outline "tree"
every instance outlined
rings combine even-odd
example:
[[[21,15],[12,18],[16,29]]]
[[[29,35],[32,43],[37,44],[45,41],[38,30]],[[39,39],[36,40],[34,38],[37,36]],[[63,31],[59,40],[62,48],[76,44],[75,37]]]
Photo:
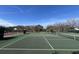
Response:
[[[79,27],[79,20],[73,19],[69,19],[71,20],[66,20],[66,22],[61,22],[53,24],[54,25],[47,26],[47,31],[54,31],[61,32],[65,32],[69,31],[74,30],[75,27]]]
[[[14,27],[6,27],[5,31],[8,32],[13,32],[14,31]]]
[[[66,24],[72,27],[76,27],[77,23],[77,20],[72,18],[72,19],[66,21]]]
[[[66,21],[66,24],[69,26],[68,31],[74,31],[74,28],[79,28],[79,20],[73,18],[71,19]]]
[[[35,32],[35,26],[30,26],[30,30],[33,32]]]
[[[46,29],[48,33],[49,32],[54,32],[55,31],[55,27],[52,25],[48,25]]]
[[[37,33],[38,32],[43,31],[43,26],[41,25],[36,25],[34,29]]]

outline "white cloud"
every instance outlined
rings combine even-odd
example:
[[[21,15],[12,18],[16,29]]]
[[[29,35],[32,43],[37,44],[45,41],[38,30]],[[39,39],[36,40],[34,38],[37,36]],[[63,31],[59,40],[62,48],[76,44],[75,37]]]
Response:
[[[7,27],[11,26],[15,26],[15,24],[9,22],[3,19],[0,19],[0,26],[4,26]]]

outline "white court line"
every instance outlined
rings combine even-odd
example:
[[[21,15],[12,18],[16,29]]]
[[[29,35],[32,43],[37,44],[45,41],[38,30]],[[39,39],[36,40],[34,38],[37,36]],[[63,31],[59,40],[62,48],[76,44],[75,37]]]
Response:
[[[18,48],[2,48],[4,49],[0,48],[0,50],[53,50],[51,49],[30,49]]]
[[[51,48],[52,49],[54,49],[45,36],[42,36],[43,38]]]
[[[53,39],[56,40],[72,40],[70,39]]]
[[[37,50],[44,51],[48,51],[46,50],[51,51],[79,51],[79,49],[30,49],[18,48],[2,48],[4,49],[0,48],[0,50],[28,50],[26,51],[30,50],[34,50],[39,51]]]

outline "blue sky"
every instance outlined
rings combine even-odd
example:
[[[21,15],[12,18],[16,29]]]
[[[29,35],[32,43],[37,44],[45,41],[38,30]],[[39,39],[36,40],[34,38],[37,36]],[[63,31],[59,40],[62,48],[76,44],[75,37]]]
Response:
[[[10,6],[9,4],[9,6],[5,5],[7,6],[3,5],[5,6],[0,6],[0,25],[10,26],[9,25],[11,26],[16,25],[36,25],[40,24],[44,26],[52,24],[58,22],[62,22],[68,19],[70,19],[74,17],[75,18],[79,18],[79,6],[78,6],[74,5],[76,6],[70,5],[72,6],[65,5],[67,6],[64,5],[60,6],[62,5],[57,6],[59,5],[27,5],[23,6],[25,5],[20,5],[18,6],[14,5]]]

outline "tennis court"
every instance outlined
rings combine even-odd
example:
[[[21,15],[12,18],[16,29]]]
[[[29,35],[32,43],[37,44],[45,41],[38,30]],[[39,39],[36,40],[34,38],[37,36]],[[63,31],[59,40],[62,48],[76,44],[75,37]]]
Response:
[[[63,35],[67,34],[67,33],[60,35],[61,33],[60,34],[52,33],[43,32],[39,32],[37,33],[33,33],[22,35],[21,35],[14,37],[7,39],[9,40],[4,39],[6,40],[1,40],[0,43],[0,53],[3,54],[1,53],[6,54],[6,53],[10,54],[8,53],[12,54],[10,53],[14,54],[12,53],[17,54],[56,54],[69,53],[69,54],[75,51],[79,51],[79,41],[77,40],[75,40],[73,39],[75,37],[73,36],[74,34],[72,36],[73,38],[72,38],[64,36]],[[67,36],[71,35],[72,33],[69,34],[68,32],[68,35]],[[78,33],[77,35],[77,39],[78,39]]]

